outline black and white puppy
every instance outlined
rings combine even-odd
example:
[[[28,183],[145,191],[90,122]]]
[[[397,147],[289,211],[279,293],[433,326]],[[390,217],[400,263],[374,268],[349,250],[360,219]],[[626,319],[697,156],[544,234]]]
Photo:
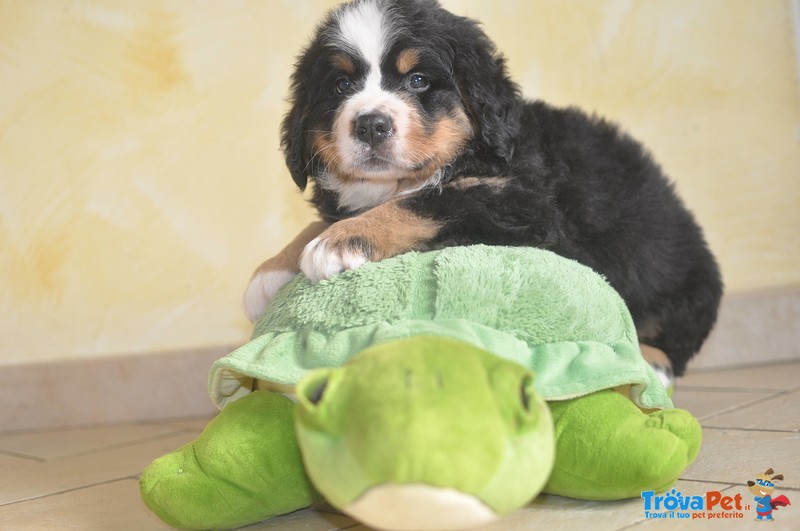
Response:
[[[509,79],[503,59],[475,21],[449,13],[432,0],[354,0],[329,13],[301,55],[292,78],[291,108],[282,125],[282,145],[291,175],[301,190],[314,181],[312,202],[322,216],[275,257],[264,263],[255,273],[245,295],[245,308],[252,321],[260,316],[276,290],[300,271],[316,282],[345,270],[412,250],[430,250],[457,245],[480,244],[542,247],[585,264],[604,275],[628,303],[642,342],[666,353],[678,376],[706,338],[715,321],[722,288],[718,267],[695,220],[644,147],[611,124],[573,108],[558,109],[541,102],[522,99],[517,85]]]

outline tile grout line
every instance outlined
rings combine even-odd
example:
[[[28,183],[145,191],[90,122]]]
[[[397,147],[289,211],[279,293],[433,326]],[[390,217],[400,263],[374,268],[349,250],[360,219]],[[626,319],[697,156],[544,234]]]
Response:
[[[30,435],[35,435],[39,434],[44,435],[57,431],[79,431],[104,428],[120,428],[130,426],[151,426],[168,425],[180,422],[192,422],[207,419],[208,422],[217,415],[206,416],[200,415],[201,416],[181,417],[174,417],[163,419],[148,419],[130,420],[119,422],[99,422],[71,425],[56,425],[44,427],[15,429],[3,431],[0,430],[0,438],[7,436]],[[181,426],[173,425],[172,427],[179,429],[184,428]]]
[[[18,454],[6,450],[0,449],[0,454],[4,453],[17,457],[29,459],[33,461],[44,463],[53,463],[77,457],[82,457],[86,456],[138,445],[159,440],[160,439],[172,437],[184,433],[193,433],[195,430],[191,428],[186,428],[174,427],[174,431],[167,432],[155,435],[93,448],[59,456],[51,459],[43,458],[36,456],[24,454]]]
[[[697,483],[708,483],[718,485],[726,485],[725,489],[721,489],[721,491],[730,489],[736,486],[743,486],[745,483],[738,483],[727,481],[711,480],[703,479],[683,478],[683,477],[679,479],[682,481]]]
[[[779,393],[783,392],[790,393],[795,389],[763,388],[735,387],[696,386],[692,385],[680,385],[676,384],[675,389],[676,395],[682,391],[685,391],[719,393],[740,393],[744,394],[749,393]]]
[[[707,426],[701,424],[702,429],[720,430],[724,430],[744,432],[754,432],[773,433],[794,434],[798,434],[800,432],[800,428],[793,430],[776,429],[760,428],[743,428],[737,427],[715,426]]]
[[[158,419],[142,420],[136,423],[139,424],[152,426],[167,425],[171,424],[177,427],[183,427],[177,425],[178,423],[191,422],[197,422],[204,421],[207,423],[214,419],[218,415],[215,414],[211,415],[205,415],[190,417],[178,417],[163,419]]]
[[[702,420],[705,421],[736,411],[741,411],[751,407],[777,398],[783,396],[787,396],[792,393],[788,391],[781,391],[768,396],[756,399],[745,404],[740,405],[705,416]]]
[[[779,397],[782,394],[780,393],[759,398],[754,398],[749,401],[717,411],[714,411],[706,415],[697,418],[701,425],[708,420],[713,421],[715,418],[744,410],[752,406],[754,406],[766,400],[771,400]]]
[[[788,394],[785,392],[777,392],[768,396],[753,398],[750,400],[716,411],[710,413],[704,416],[696,418],[702,423],[707,420],[711,420],[717,417],[743,410],[764,401],[770,400]]]
[[[143,438],[109,445],[92,449],[82,451],[58,457],[45,462],[56,462],[62,460],[78,457],[82,457],[86,456],[138,445],[172,437],[184,433],[195,433],[196,430],[189,428],[177,428],[176,430]]]
[[[132,476],[126,476],[103,481],[77,487],[74,487],[56,492],[53,492],[41,495],[32,496],[30,497],[9,502],[0,502],[0,508],[7,507],[17,504],[43,499],[68,493],[94,487],[133,479],[138,481],[138,476],[134,475]]]
[[[756,368],[769,367],[773,368],[780,365],[795,365],[800,364],[800,358],[796,357],[770,360],[768,363],[738,363],[731,366],[718,366],[698,368],[686,373],[685,376],[706,375],[714,373],[725,373],[739,370],[756,369]]]
[[[727,490],[734,487],[744,487],[748,486],[744,482],[740,483],[736,482],[732,483],[729,481],[723,481],[703,479],[685,478],[680,478],[681,481],[693,482],[698,483],[707,483],[723,485],[728,485],[725,489],[720,490]],[[781,486],[780,489],[776,488],[776,490],[780,490],[800,491],[800,487],[795,487]]]
[[[37,457],[2,449],[0,449],[0,455],[4,455],[21,459],[32,462],[43,463],[47,462],[47,460],[42,458]]]

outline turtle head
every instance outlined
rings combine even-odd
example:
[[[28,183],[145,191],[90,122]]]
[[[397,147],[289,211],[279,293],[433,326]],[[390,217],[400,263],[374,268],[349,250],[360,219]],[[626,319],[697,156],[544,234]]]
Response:
[[[429,336],[380,343],[363,351],[340,368],[310,371],[298,385],[297,433],[306,468],[317,488],[332,504],[369,525],[385,529],[453,529],[483,523],[524,505],[540,491],[551,472],[554,456],[553,428],[548,408],[535,391],[532,371],[461,341]]]

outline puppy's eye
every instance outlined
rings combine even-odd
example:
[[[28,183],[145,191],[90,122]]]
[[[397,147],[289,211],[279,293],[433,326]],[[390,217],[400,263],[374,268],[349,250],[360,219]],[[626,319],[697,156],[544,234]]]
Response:
[[[336,81],[335,87],[338,94],[343,94],[347,92],[351,89],[352,85],[351,81],[347,78],[341,78]]]
[[[430,82],[429,78],[424,75],[416,73],[418,74],[413,74],[408,78],[408,82],[410,89],[416,92],[422,92],[426,90],[430,87]]]

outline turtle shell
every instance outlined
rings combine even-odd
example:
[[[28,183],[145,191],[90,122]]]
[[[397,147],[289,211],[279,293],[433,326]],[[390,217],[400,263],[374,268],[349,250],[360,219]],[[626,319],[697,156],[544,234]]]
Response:
[[[672,407],[671,401],[649,365],[641,357],[633,321],[624,302],[604,278],[587,267],[542,249],[477,245],[421,253],[413,252],[362,266],[313,285],[302,273],[280,290],[256,326],[251,341],[213,364],[208,384],[212,400],[220,407],[258,388],[260,383],[291,387],[310,369],[339,366],[367,347],[377,343],[424,334],[459,339],[532,369],[537,375],[537,391],[548,401],[574,398],[603,389],[628,386],[630,398],[642,408]]]

